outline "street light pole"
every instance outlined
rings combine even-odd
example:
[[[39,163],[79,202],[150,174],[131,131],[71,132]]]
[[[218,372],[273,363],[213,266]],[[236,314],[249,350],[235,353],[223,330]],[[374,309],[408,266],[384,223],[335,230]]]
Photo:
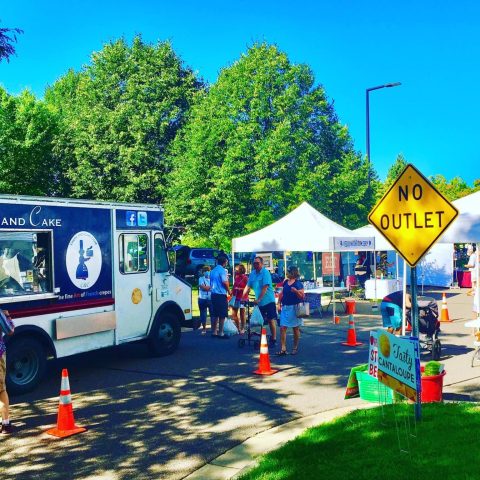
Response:
[[[367,174],[368,184],[368,188],[370,188],[370,142],[369,107],[369,94],[371,91],[380,89],[387,88],[395,87],[401,85],[401,82],[397,82],[393,83],[389,83],[369,88],[366,89],[366,143],[367,165],[368,169]]]

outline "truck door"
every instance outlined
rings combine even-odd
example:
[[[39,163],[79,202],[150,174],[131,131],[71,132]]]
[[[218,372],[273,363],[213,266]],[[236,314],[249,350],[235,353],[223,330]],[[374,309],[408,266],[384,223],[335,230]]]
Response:
[[[191,289],[190,285],[170,273],[169,268],[168,256],[166,251],[164,237],[162,233],[158,232],[154,234],[154,255],[153,290],[153,308],[155,312],[164,302],[171,301],[178,305],[182,311],[182,315],[187,319],[191,319]]]
[[[118,246],[118,263],[115,274],[115,306],[117,317],[117,341],[122,342],[129,339],[146,335],[152,312],[152,286],[151,281],[152,269],[151,262],[152,254],[150,250],[151,241],[150,232],[127,232],[119,233],[117,238]]]

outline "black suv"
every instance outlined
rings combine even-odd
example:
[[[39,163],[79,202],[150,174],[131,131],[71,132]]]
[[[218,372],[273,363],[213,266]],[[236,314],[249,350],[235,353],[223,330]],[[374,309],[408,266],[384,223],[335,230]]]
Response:
[[[196,248],[183,245],[177,245],[172,247],[172,249],[175,253],[175,273],[181,277],[192,276],[198,277],[203,266],[207,265],[213,268],[216,264],[216,260],[219,255],[227,255],[221,250],[209,248]]]

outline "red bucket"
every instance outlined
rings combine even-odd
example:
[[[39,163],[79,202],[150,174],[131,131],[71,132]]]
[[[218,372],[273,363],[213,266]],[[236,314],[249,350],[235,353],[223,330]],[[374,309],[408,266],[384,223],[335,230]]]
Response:
[[[355,314],[355,299],[345,299],[346,313],[349,314]]]
[[[443,371],[440,375],[428,376],[421,376],[421,399],[422,403],[437,402],[441,402],[443,398],[443,378],[447,371]],[[421,371],[424,372],[424,367],[421,367]]]

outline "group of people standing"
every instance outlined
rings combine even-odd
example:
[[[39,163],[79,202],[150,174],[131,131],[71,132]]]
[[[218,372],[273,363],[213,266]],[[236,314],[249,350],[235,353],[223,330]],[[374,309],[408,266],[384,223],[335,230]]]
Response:
[[[199,291],[198,304],[200,312],[200,322],[202,336],[207,333],[207,311],[210,315],[211,321],[211,336],[223,339],[229,338],[224,332],[225,321],[228,316],[229,304],[232,312],[232,319],[240,335],[245,334],[246,320],[246,306],[249,299],[250,290],[253,289],[256,297],[252,304],[257,305],[264,321],[264,325],[270,325],[270,346],[276,346],[277,332],[277,323],[280,323],[280,348],[277,352],[278,355],[287,355],[286,340],[287,328],[293,328],[294,339],[291,354],[297,355],[302,319],[296,317],[296,305],[304,300],[304,288],[299,279],[298,267],[292,266],[288,269],[287,278],[283,283],[282,290],[276,303],[271,273],[263,265],[262,257],[254,257],[252,272],[247,276],[245,267],[242,263],[235,266],[233,283],[231,290],[228,278],[228,273],[226,267],[228,260],[225,256],[219,256],[217,260],[217,266],[210,271],[210,267],[204,266],[199,281]],[[280,317],[277,316],[277,308]]]

